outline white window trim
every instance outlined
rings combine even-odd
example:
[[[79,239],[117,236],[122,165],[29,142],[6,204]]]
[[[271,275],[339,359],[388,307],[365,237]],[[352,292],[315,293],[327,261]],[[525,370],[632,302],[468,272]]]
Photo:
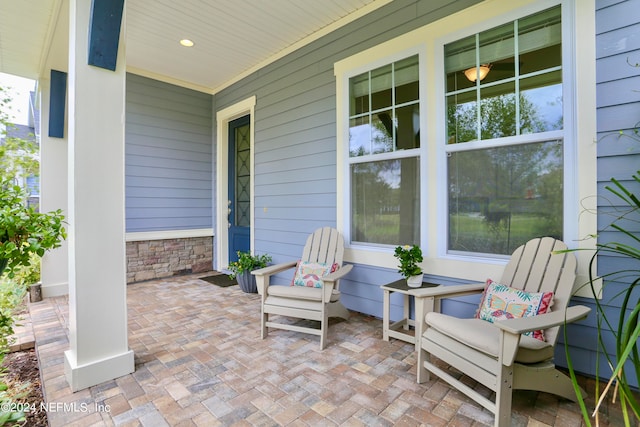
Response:
[[[418,53],[420,70],[421,152],[420,159],[421,181],[421,246],[425,254],[424,269],[429,274],[475,281],[501,277],[506,259],[451,255],[446,253],[446,234],[442,231],[447,219],[445,189],[439,183],[446,182],[446,165],[442,160],[445,154],[443,145],[439,141],[444,141],[444,91],[443,78],[444,44],[554,6],[562,4],[563,41],[563,70],[565,161],[565,193],[564,230],[564,239],[570,248],[593,248],[595,241],[585,238],[597,232],[596,215],[580,213],[586,209],[595,209],[597,188],[595,175],[597,161],[596,142],[595,51],[595,0],[524,0],[516,2],[509,0],[488,0],[338,62],[334,66],[337,88],[337,226],[344,233],[346,242],[350,242],[350,207],[348,147],[348,82],[351,77]],[[347,244],[344,260],[355,263],[397,269],[397,262],[391,249]],[[578,276],[576,286],[587,282],[590,251],[578,251]],[[585,286],[578,295],[593,297]]]

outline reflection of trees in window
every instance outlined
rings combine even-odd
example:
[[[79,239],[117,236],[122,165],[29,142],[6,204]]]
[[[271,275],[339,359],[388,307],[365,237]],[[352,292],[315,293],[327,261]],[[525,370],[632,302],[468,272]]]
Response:
[[[485,140],[517,135],[515,94],[509,93],[503,95],[482,99],[480,103],[481,118],[480,123],[480,139]],[[463,142],[477,140],[478,126],[476,103],[453,104],[448,106],[448,115],[449,143]],[[525,94],[519,94],[519,110],[520,122],[518,127],[521,133],[535,133],[545,131],[547,127],[542,118],[535,103],[530,102]]]
[[[391,115],[391,110],[373,114],[371,127],[358,122],[357,126],[362,130],[356,133],[353,129],[350,133],[350,157],[359,157],[370,154],[368,148],[371,144],[373,154],[387,153],[402,149],[411,149],[419,147],[420,130],[419,127],[419,108],[417,104],[395,109],[395,121]],[[357,128],[354,120],[351,128]],[[371,139],[371,143],[368,142],[369,134]]]
[[[392,186],[383,178],[386,174],[393,173],[393,166],[386,162],[366,162],[352,165],[351,183],[352,183],[351,201],[352,215],[352,240],[362,242],[374,240],[379,243],[384,243],[386,233],[380,230],[394,228],[393,218],[384,214],[390,213],[397,204]],[[372,233],[376,234],[375,238]]]
[[[562,238],[562,145],[558,140],[538,143],[524,144],[480,150],[451,153],[448,164],[450,233],[449,249],[453,250],[509,254],[518,246],[535,236],[547,235]]]
[[[416,158],[406,158],[394,160],[358,163],[351,165],[351,208],[352,220],[351,233],[353,241],[396,245],[400,242],[408,244],[419,244],[419,178],[418,163]]]

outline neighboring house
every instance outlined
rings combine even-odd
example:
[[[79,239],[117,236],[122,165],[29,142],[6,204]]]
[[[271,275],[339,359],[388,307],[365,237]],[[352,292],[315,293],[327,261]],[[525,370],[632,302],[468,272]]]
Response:
[[[594,209],[607,207],[604,186],[613,176],[627,183],[640,164],[640,142],[618,137],[618,131],[636,128],[640,117],[640,68],[629,65],[640,62],[640,1],[509,1],[423,1],[395,0],[325,35],[211,94],[168,83],[133,72],[126,74],[125,149],[125,218],[129,282],[212,268],[224,271],[237,248],[272,254],[274,263],[298,258],[308,233],[321,226],[336,226],[346,237],[345,261],[356,266],[341,286],[342,300],[348,309],[382,317],[382,293],[379,286],[399,278],[392,248],[399,244],[419,244],[424,249],[427,278],[445,285],[498,278],[509,254],[528,238],[548,234],[562,239],[572,248],[594,247],[585,238],[606,228],[607,218],[594,215]],[[595,376],[596,319],[593,315],[570,328],[571,348],[576,370]],[[464,298],[444,305],[443,310],[472,315],[478,301]],[[620,284],[608,285],[601,301],[615,311],[619,303],[611,300]],[[598,261],[599,272],[620,268],[616,261],[602,256]],[[588,254],[579,253],[581,280],[586,280]],[[594,306],[593,297],[581,290],[574,302]],[[564,365],[564,349],[559,345],[555,361]],[[615,232],[605,230],[600,239],[619,239]],[[112,327],[126,337],[126,323]],[[396,315],[401,312],[400,301],[391,301]],[[122,301],[121,290],[115,287],[113,300]],[[289,276],[279,276],[278,284],[288,284]]]
[[[34,106],[35,96],[35,92],[30,92],[29,101],[28,125],[14,123],[10,123],[5,132],[5,138],[14,138],[34,142],[39,145],[39,138],[37,134],[37,129],[39,129],[39,112]],[[27,201],[28,205],[33,207],[38,211],[40,199],[40,194],[39,175],[35,174],[23,175],[15,177],[17,183],[28,191],[29,195]],[[0,143],[4,143],[4,138]]]

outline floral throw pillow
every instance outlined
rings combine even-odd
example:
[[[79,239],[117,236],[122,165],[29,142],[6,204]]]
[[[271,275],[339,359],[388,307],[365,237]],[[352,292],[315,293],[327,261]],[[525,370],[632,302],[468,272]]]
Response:
[[[307,261],[298,261],[295,274],[291,284],[291,286],[300,286],[322,288],[323,284],[322,277],[327,275],[336,271],[339,267],[337,263],[331,264],[309,262]]]
[[[545,313],[550,310],[553,300],[554,293],[550,291],[546,292],[528,292],[501,284],[488,279],[478,310],[475,317],[492,323],[496,321],[515,318],[530,317]],[[542,330],[538,330],[522,334],[544,341],[544,334]]]

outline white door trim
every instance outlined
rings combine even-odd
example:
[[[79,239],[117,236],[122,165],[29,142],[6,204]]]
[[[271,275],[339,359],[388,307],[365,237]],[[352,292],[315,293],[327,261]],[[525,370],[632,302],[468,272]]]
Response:
[[[229,261],[228,244],[228,216],[227,212],[228,206],[228,125],[232,121],[248,114],[250,118],[250,187],[251,191],[250,236],[250,246],[253,253],[254,241],[253,233],[254,225],[254,147],[254,111],[257,97],[253,96],[215,113],[217,130],[216,137],[216,213],[215,218],[216,222],[215,257],[214,268],[219,271],[227,270]]]

